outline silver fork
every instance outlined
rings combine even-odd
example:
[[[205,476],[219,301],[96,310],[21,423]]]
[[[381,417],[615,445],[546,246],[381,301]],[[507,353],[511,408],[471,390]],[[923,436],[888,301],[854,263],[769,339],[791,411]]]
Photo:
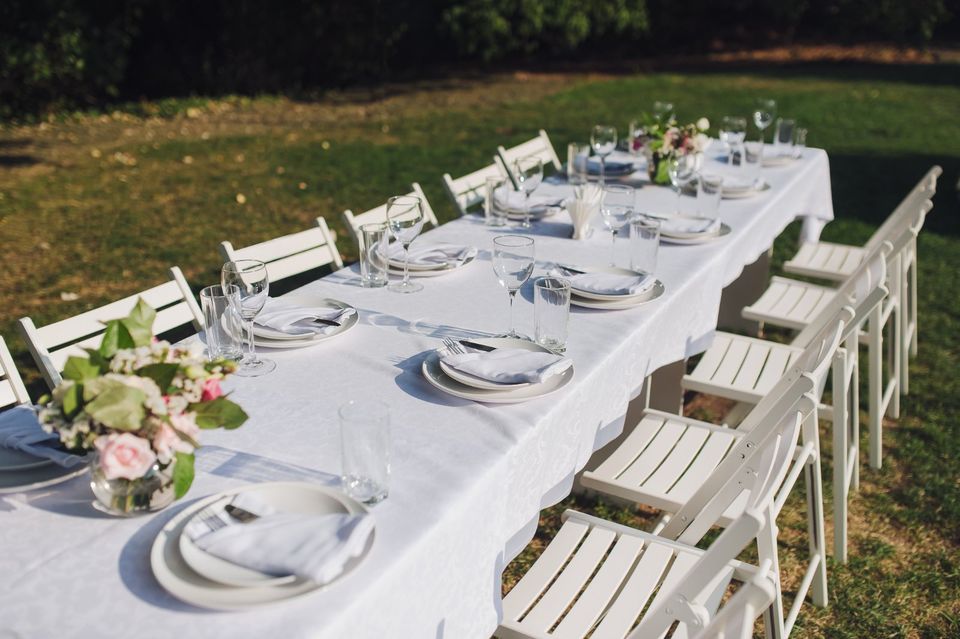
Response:
[[[449,337],[444,337],[442,341],[447,350],[454,354],[466,354],[467,350],[460,344],[455,340]]]

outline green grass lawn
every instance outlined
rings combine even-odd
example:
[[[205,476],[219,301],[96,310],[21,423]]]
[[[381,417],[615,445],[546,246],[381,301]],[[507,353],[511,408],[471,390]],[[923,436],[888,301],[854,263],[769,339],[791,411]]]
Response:
[[[0,129],[0,245],[8,275],[0,280],[1,329],[30,381],[38,378],[13,327],[16,318],[29,314],[41,325],[164,281],[166,266],[181,265],[195,289],[218,280],[217,242],[227,239],[239,246],[305,228],[320,214],[340,233],[339,248],[348,258],[355,255],[339,220],[342,209],[366,210],[419,180],[442,221],[454,216],[439,179],[445,171],[456,176],[488,163],[497,144],[511,145],[547,128],[559,152],[572,140],[585,140],[591,126],[600,120],[623,126],[656,99],[672,99],[682,120],[745,113],[756,95],[777,98],[781,114],[794,117],[810,130],[808,144],[829,150],[837,219],[824,230],[825,240],[862,243],[934,162],[945,168],[933,212],[920,238],[920,355],[912,364],[911,393],[902,404],[902,418],[887,428],[885,468],[877,473],[864,467],[862,491],[851,500],[851,563],[830,566],[831,607],[803,609],[795,636],[818,637],[935,637],[960,635],[960,387],[957,376],[960,353],[960,214],[955,187],[960,166],[960,65],[873,66],[821,65],[804,67],[698,71],[636,75],[522,75],[430,83],[351,94],[336,94],[308,104],[274,98],[187,102],[191,109],[166,118],[121,113],[66,118],[35,127]],[[576,507],[642,526],[650,520],[643,514],[584,498],[572,498],[544,513],[542,531],[530,549],[509,567],[504,582],[512,584],[541,549],[564,507]],[[782,547],[787,591],[797,581],[800,568],[790,557],[805,553],[803,502],[796,498],[783,515]],[[774,247],[777,265],[796,248],[797,225],[792,225]],[[825,459],[826,495],[831,495],[829,459]]]

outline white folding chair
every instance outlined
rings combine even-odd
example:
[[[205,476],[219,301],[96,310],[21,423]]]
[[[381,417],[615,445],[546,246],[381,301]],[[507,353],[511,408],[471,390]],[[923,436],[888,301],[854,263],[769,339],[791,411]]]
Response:
[[[386,212],[386,202],[384,204],[359,214],[355,214],[349,209],[344,211],[342,215],[344,222],[354,241],[358,242],[360,226],[371,223],[382,223],[387,221]],[[413,182],[412,191],[405,195],[419,197],[422,202],[425,219],[428,224],[434,227],[439,225],[437,218],[419,183]]]
[[[30,401],[29,395],[4,339],[0,335],[0,409],[4,409],[14,405],[24,404]]]
[[[499,156],[494,156],[492,164],[455,179],[448,173],[443,174],[443,183],[446,191],[454,205],[462,216],[467,215],[473,207],[484,204],[485,196],[484,190],[487,178],[493,177],[509,179],[508,173]]]
[[[498,156],[505,167],[515,188],[519,185],[514,166],[517,160],[526,157],[533,156],[540,159],[544,167],[551,166],[557,171],[562,170],[562,164],[545,130],[540,129],[538,136],[508,149],[502,146],[498,146]]]
[[[224,261],[234,261],[242,259],[254,259],[265,262],[270,283],[274,283],[291,276],[328,265],[334,270],[342,269],[343,263],[332,234],[323,217],[316,218],[317,227],[236,249],[228,240],[220,243],[220,253]]]
[[[810,403],[810,409],[804,411],[803,443],[795,449],[789,471],[779,476],[774,503],[767,514],[769,530],[776,531],[776,519],[801,472],[805,472],[810,544],[810,558],[804,582],[788,615],[784,618],[779,584],[777,590],[777,602],[770,620],[772,635],[788,635],[809,588],[815,605],[827,605],[827,592],[822,495],[817,420],[814,404],[818,400],[845,326],[854,317],[853,309],[843,308],[810,342],[765,397],[760,400],[737,430],[655,410],[647,410],[629,435],[605,461],[594,470],[583,473],[580,481],[585,487],[659,509],[666,513],[661,533],[671,537],[678,517],[681,523],[707,499],[716,486],[736,476],[743,461],[737,450],[754,448],[788,416],[805,396]],[[757,539],[762,559],[768,559],[777,567],[776,532],[771,538]],[[721,526],[738,514],[735,505],[731,511],[718,513]]]
[[[73,355],[86,356],[84,348],[98,348],[108,321],[126,317],[141,298],[158,313],[153,326],[154,334],[162,334],[191,324],[196,331],[203,329],[203,318],[202,313],[179,267],[174,266],[169,269],[170,281],[100,307],[45,326],[36,327],[30,317],[19,319],[19,328],[37,365],[49,387],[53,389],[61,380],[61,372],[68,358]]]

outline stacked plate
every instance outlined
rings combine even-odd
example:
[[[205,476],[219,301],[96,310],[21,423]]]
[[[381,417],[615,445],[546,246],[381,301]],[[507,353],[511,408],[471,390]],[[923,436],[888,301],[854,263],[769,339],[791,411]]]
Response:
[[[751,197],[759,193],[769,190],[772,187],[765,181],[756,181],[738,177],[724,176],[724,180],[722,190],[722,199],[741,199]]]
[[[765,153],[762,160],[762,165],[765,167],[779,167],[788,165],[800,159],[791,154],[783,154],[769,155]]]
[[[153,572],[160,584],[178,599],[197,606],[221,610],[240,610],[293,598],[325,587],[334,582],[322,584],[291,575],[270,575],[228,562],[205,552],[192,542],[183,532],[189,521],[208,507],[227,500],[239,493],[252,492],[279,511],[319,515],[335,513],[359,514],[367,511],[364,506],[338,491],[320,485],[298,482],[278,482],[246,486],[199,500],[169,521],[157,536],[152,547],[150,559]],[[370,536],[362,553],[348,562],[338,579],[354,569],[369,555],[375,536],[375,530]]]
[[[655,300],[663,295],[665,288],[662,282],[655,280],[652,285],[635,294],[615,294],[599,293],[576,287],[575,280],[571,280],[571,304],[579,307],[602,310],[616,310],[633,308]],[[567,267],[560,265],[561,270],[571,269],[567,272],[592,273],[608,273],[613,275],[638,276],[642,274],[632,270],[615,267]]]
[[[476,257],[476,252],[462,260],[451,260],[445,263],[431,264],[417,264],[411,263],[409,266],[409,275],[412,277],[434,277],[446,274],[461,269],[474,261]],[[401,259],[388,259],[388,272],[393,275],[402,277],[404,273],[404,261]]]
[[[554,375],[539,383],[500,384],[476,377],[456,370],[440,361],[440,354],[436,351],[432,351],[422,364],[422,374],[431,385],[443,392],[459,398],[488,403],[517,403],[546,396],[564,387],[572,380],[574,373],[573,365],[562,373]],[[485,338],[470,341],[492,349],[501,348],[512,348],[538,352],[551,353],[548,349],[527,340],[512,338]]]
[[[670,222],[673,218],[654,218],[661,220],[661,242],[680,245],[691,245],[707,243],[721,238],[729,234],[732,230],[728,225],[722,222],[718,224],[713,218],[691,217],[676,218],[683,221],[683,225],[692,231],[673,227]]]
[[[84,464],[68,468],[62,466],[50,460],[36,457],[22,451],[0,447],[0,494],[18,492],[51,486],[68,480],[86,472],[88,467]]]
[[[350,317],[343,321],[341,325],[328,332],[309,334],[291,334],[254,323],[253,330],[256,346],[276,349],[299,348],[310,346],[338,337],[356,326],[359,321],[359,312],[355,312]],[[333,299],[325,298],[318,300],[310,300],[309,305],[315,307],[329,307],[335,309],[341,309],[354,308],[350,305]]]

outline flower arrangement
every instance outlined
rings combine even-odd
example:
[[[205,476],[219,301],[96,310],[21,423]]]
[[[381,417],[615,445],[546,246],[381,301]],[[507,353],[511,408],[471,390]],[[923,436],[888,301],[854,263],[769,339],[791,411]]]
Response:
[[[640,122],[633,125],[630,143],[632,152],[645,151],[651,181],[658,184],[670,184],[666,160],[680,156],[702,153],[707,139],[705,132],[710,126],[709,120],[703,116],[694,123],[678,125],[674,118],[665,121],[644,115]]]
[[[206,360],[202,345],[196,343],[180,346],[157,340],[151,332],[156,312],[141,299],[128,317],[108,322],[99,349],[86,349],[88,357],[69,357],[63,371],[63,380],[51,394],[40,399],[39,419],[46,432],[57,433],[68,451],[95,451],[92,469],[95,478],[116,484],[145,482],[145,478],[157,476],[166,480],[159,483],[173,496],[167,503],[186,494],[194,478],[194,450],[199,447],[200,430],[222,427],[230,430],[241,426],[247,419],[246,413],[223,394],[219,383],[237,368],[231,360]],[[151,490],[131,490],[125,501],[115,499],[109,505],[112,510],[124,512],[150,508]],[[130,496],[136,494],[148,501],[144,503]]]

